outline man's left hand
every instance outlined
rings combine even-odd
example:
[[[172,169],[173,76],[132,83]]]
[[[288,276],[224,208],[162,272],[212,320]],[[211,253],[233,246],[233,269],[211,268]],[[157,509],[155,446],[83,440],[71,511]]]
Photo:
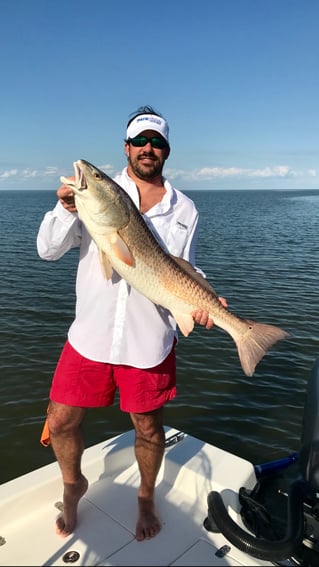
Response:
[[[192,312],[192,315],[196,323],[200,325],[205,326],[208,330],[212,328],[214,324],[214,323],[213,319],[209,318],[209,314],[208,312],[201,309],[197,309],[197,310]],[[219,300],[223,306],[223,307],[227,308],[228,304],[226,299],[222,297],[219,297]]]

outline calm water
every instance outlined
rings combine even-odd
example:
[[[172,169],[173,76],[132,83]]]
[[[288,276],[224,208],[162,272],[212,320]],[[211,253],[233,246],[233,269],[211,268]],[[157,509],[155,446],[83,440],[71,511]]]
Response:
[[[166,423],[258,463],[284,456],[299,449],[300,432],[307,381],[312,366],[319,353],[319,293],[317,284],[319,275],[319,241],[318,237],[319,191],[194,191],[187,193],[194,199],[201,214],[201,220],[197,262],[219,294],[227,298],[231,310],[238,315],[281,326],[291,333],[291,338],[276,345],[259,364],[253,378],[247,378],[242,372],[234,343],[229,335],[216,328],[210,331],[199,327],[187,338],[181,338],[177,350],[179,395],[166,409]],[[36,234],[44,213],[55,205],[55,191],[0,191],[0,310],[1,316],[0,339],[0,419],[1,483],[54,460],[51,448],[43,448],[39,442],[52,374],[74,312],[74,291],[77,251],[72,251],[58,262],[48,263],[39,259],[36,250]],[[90,445],[131,427],[128,415],[120,413],[117,403],[112,408],[91,410],[85,421],[86,444]]]

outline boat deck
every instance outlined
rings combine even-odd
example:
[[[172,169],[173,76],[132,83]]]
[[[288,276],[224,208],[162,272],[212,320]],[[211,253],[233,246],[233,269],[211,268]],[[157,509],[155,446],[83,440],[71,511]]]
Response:
[[[62,488],[61,475],[57,463],[48,465],[0,486],[0,566],[20,565],[38,566],[74,564],[107,566],[154,565],[194,566],[247,565],[247,555],[230,544],[222,534],[209,532],[204,528],[203,523],[207,515],[207,496],[212,489],[220,491],[230,514],[243,528],[238,515],[238,492],[240,487],[253,488],[256,481],[253,466],[248,462],[188,435],[166,427],[166,437],[172,440],[166,450],[157,483],[157,506],[163,525],[161,532],[153,539],[141,542],[135,540],[136,503],[139,475],[134,454],[134,432],[130,431],[87,449],[83,456],[83,471],[90,483],[88,491],[80,501],[78,524],[75,533],[64,539],[56,535],[54,525],[61,504]],[[271,565],[251,557],[248,565]],[[229,550],[224,556],[220,550],[228,545]]]

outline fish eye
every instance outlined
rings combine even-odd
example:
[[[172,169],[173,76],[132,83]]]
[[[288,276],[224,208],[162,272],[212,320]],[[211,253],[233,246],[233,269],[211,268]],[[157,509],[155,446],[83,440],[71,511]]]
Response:
[[[95,172],[94,175],[95,178],[97,179],[101,179],[101,175],[99,173]]]

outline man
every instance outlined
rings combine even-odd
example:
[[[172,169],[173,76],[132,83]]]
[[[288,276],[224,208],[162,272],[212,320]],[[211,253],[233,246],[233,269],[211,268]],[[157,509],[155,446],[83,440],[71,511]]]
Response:
[[[136,540],[141,541],[155,536],[162,527],[156,510],[154,498],[156,480],[163,457],[165,441],[163,425],[163,406],[176,395],[175,357],[176,323],[169,312],[156,306],[144,296],[130,286],[115,272],[110,280],[105,279],[101,270],[97,248],[78,217],[71,189],[63,185],[57,190],[58,202],[53,210],[46,213],[40,227],[37,240],[38,254],[44,260],[56,260],[73,247],[81,247],[76,286],[76,315],[68,333],[68,337],[55,371],[50,392],[48,423],[51,444],[61,469],[64,484],[63,513],[57,520],[57,533],[64,537],[72,533],[76,525],[78,503],[89,485],[81,470],[81,458],[84,447],[80,426],[87,408],[112,405],[115,391],[119,389],[121,410],[129,413],[135,430],[135,452],[141,479],[138,494],[138,514],[136,526]],[[115,179],[127,192],[138,207],[148,225],[168,252],[184,258],[195,265],[195,250],[197,234],[198,213],[193,202],[169,183],[162,175],[163,167],[170,153],[168,124],[164,118],[150,107],[140,107],[128,123],[124,149],[129,163]],[[196,322],[209,328],[214,324],[207,313],[199,310],[192,314]]]

